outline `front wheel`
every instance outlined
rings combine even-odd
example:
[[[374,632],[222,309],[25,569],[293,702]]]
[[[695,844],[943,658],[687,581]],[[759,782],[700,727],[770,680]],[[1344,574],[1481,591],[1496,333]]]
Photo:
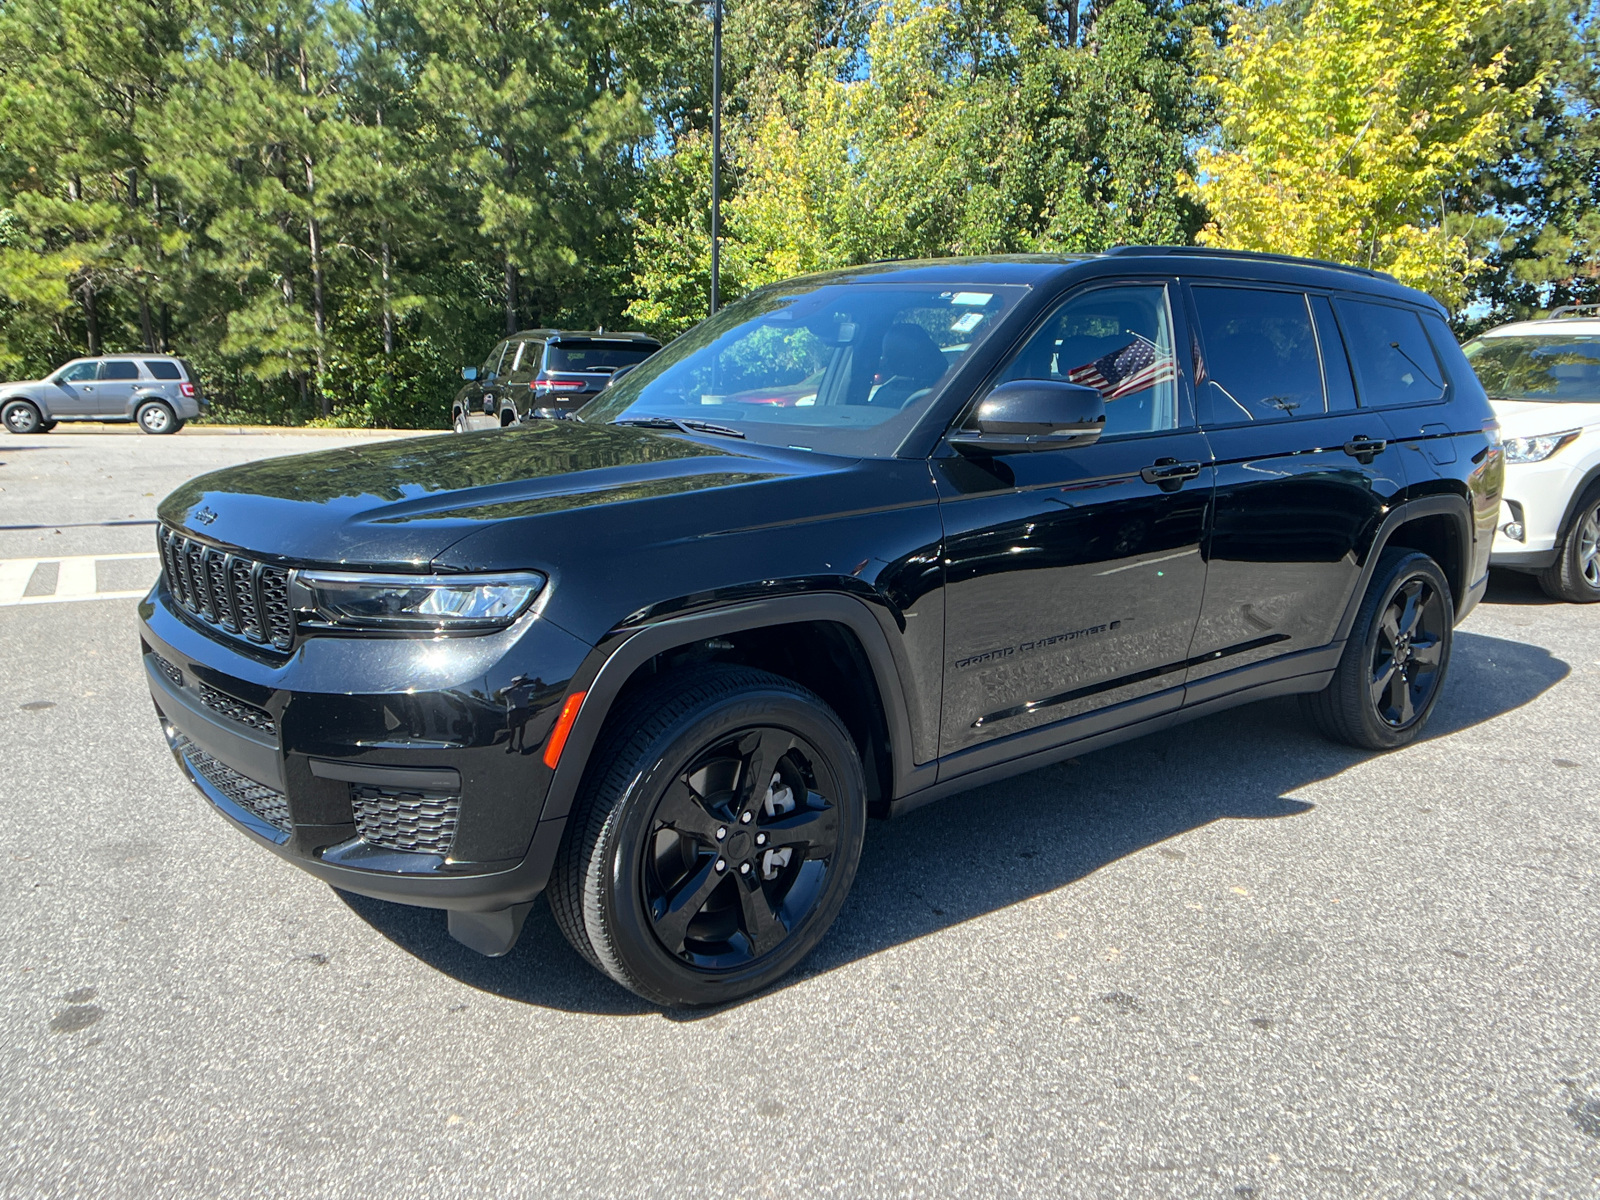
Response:
[[[1595,487],[1586,493],[1578,505],[1568,534],[1558,548],[1556,561],[1537,575],[1540,586],[1551,598],[1576,603],[1592,603],[1600,601],[1600,487]]]
[[[143,432],[154,435],[174,434],[183,424],[176,416],[171,408],[164,403],[153,402],[141,406],[136,413],[136,421]]]
[[[14,434],[25,435],[48,431],[55,422],[45,423],[36,407],[27,401],[15,401],[5,405],[0,417],[9,432]]]
[[[1323,691],[1302,697],[1304,709],[1314,725],[1330,739],[1373,751],[1395,749],[1415,740],[1438,701],[1447,672],[1452,643],[1454,608],[1449,585],[1437,563],[1425,554],[1400,548],[1384,550],[1363,600],[1332,681]]]
[[[653,1002],[668,1005],[703,1005],[732,1001],[762,989],[792,970],[830,928],[853,882],[864,835],[866,805],[863,772],[854,742],[836,714],[814,694],[790,680],[751,668],[721,667],[665,678],[630,702],[598,742],[551,879],[549,901],[558,925],[576,949],[614,980]]]

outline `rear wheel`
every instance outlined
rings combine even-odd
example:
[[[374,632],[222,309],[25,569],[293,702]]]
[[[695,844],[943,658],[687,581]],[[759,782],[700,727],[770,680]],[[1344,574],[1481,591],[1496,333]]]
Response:
[[[140,407],[136,414],[136,421],[143,432],[154,435],[162,435],[174,433],[182,427],[183,422],[179,420],[169,406],[161,402],[150,402]]]
[[[1448,583],[1436,562],[1423,553],[1397,548],[1384,551],[1363,600],[1332,681],[1323,691],[1302,697],[1303,707],[1315,726],[1328,738],[1370,750],[1395,749],[1416,739],[1439,698],[1447,671],[1452,641],[1454,606]]]
[[[6,404],[0,412],[0,417],[9,432],[22,435],[45,432],[54,425],[54,421],[47,425],[43,420],[39,411],[32,403],[25,401],[14,401]]]
[[[1537,575],[1540,586],[1552,598],[1575,603],[1592,603],[1600,601],[1600,487],[1594,487],[1585,493],[1576,510],[1573,521],[1557,553],[1556,561]]]
[[[631,702],[601,737],[552,876],[548,899],[559,926],[578,951],[618,983],[664,1005],[700,1005],[733,1001],[771,984],[795,967],[833,924],[853,881],[865,830],[865,788],[857,748],[837,716],[814,694],[790,680],[748,668],[720,667],[664,679]]]

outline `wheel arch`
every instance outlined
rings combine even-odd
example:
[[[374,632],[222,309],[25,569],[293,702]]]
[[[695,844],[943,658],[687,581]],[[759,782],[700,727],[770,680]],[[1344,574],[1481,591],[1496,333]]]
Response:
[[[1391,547],[1410,548],[1427,554],[1438,562],[1450,585],[1459,621],[1463,600],[1468,594],[1473,581],[1467,577],[1471,568],[1473,539],[1471,510],[1465,498],[1455,495],[1435,495],[1412,500],[1398,506],[1384,519],[1370,545],[1358,581],[1339,626],[1336,640],[1343,641],[1349,633],[1383,551]]]
[[[625,634],[619,642],[595,650],[600,663],[585,688],[575,680],[572,690],[585,690],[585,698],[545,797],[541,822],[567,816],[607,719],[634,690],[661,672],[712,660],[754,666],[791,679],[813,690],[839,714],[856,742],[867,777],[869,803],[875,815],[886,815],[892,798],[931,782],[937,764],[914,767],[911,733],[901,674],[888,638],[875,614],[864,601],[842,594],[814,594],[736,605],[660,622]]]
[[[1588,470],[1579,482],[1571,491],[1557,531],[1556,546],[1559,553],[1577,515],[1581,502],[1587,493],[1600,482],[1600,462],[1596,462]]]

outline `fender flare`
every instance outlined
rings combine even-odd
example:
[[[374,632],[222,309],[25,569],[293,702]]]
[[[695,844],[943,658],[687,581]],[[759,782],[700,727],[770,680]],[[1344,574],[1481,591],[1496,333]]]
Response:
[[[1578,485],[1572,489],[1567,505],[1558,528],[1556,541],[1558,552],[1564,545],[1577,514],[1580,502],[1591,487],[1600,482],[1600,463],[1596,463],[1584,476]]]
[[[1442,514],[1454,518],[1464,574],[1470,573],[1473,523],[1468,502],[1459,495],[1434,495],[1407,501],[1395,507],[1384,519],[1373,538],[1362,566],[1361,572],[1335,636],[1335,643],[1343,643],[1348,637],[1381,555],[1396,530],[1403,525],[1418,518]],[[1472,587],[1474,580],[1450,580],[1452,589],[1460,588],[1463,594]],[[1461,598],[1459,594],[1454,599],[1459,609]]]
[[[893,620],[857,598],[841,593],[813,593],[737,604],[661,621],[630,632],[607,653],[585,687],[577,676],[568,690],[587,693],[545,797],[540,823],[567,817],[604,723],[625,683],[641,665],[663,652],[691,642],[748,629],[777,625],[822,622],[842,624],[858,638],[877,686],[888,732],[891,767],[891,798],[928,785],[937,771],[936,759],[917,767],[913,762],[913,745],[904,684],[910,673],[902,670],[883,622]]]

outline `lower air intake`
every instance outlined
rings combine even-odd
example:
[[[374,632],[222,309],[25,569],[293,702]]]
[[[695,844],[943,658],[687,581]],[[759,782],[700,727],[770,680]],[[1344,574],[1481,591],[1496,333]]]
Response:
[[[351,795],[355,826],[360,837],[370,845],[398,851],[448,855],[456,830],[460,805],[460,796],[428,793],[367,785],[352,785]]]
[[[286,835],[292,831],[292,821],[286,797],[283,793],[249,779],[206,753],[191,742],[184,740],[177,747],[191,769],[230,801],[245,809]]]

